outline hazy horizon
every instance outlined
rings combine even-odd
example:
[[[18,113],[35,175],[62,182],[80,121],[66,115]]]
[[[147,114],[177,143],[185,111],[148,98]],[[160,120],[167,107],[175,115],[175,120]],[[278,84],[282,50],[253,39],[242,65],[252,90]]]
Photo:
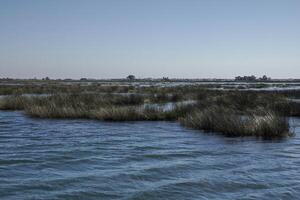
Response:
[[[299,24],[300,14],[300,1],[294,0],[254,0],[250,1],[229,0],[225,1],[219,0],[204,1],[196,0],[183,1],[169,0],[154,0],[150,1],[140,0],[115,1],[77,0],[55,0],[49,1],[27,0],[0,0],[0,78],[42,78],[47,76],[51,78],[94,78],[98,79],[123,78],[130,74],[134,74],[137,78],[159,78],[163,77],[178,78],[233,78],[237,76],[251,75],[260,76],[265,74],[273,78],[300,78],[300,28]]]

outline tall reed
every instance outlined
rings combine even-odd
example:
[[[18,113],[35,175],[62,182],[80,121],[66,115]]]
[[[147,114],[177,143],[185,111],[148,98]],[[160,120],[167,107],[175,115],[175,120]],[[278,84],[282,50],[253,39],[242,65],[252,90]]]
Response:
[[[179,119],[182,125],[196,129],[203,130],[207,132],[217,132],[226,136],[255,136],[267,138],[268,137],[281,137],[290,136],[291,134],[289,131],[289,124],[286,118],[279,116],[272,111],[264,111],[258,110],[255,112],[260,114],[241,115],[232,109],[218,106],[212,106],[203,110],[196,110],[185,117]]]

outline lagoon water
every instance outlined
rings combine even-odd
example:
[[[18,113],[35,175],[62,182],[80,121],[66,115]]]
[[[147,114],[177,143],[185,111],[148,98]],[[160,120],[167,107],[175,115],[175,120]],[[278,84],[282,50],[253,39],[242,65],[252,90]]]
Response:
[[[267,141],[250,138],[228,138],[216,135],[209,135],[197,131],[185,129],[175,122],[148,122],[114,123],[88,120],[59,120],[31,119],[18,112],[0,112],[0,200],[33,199],[102,199],[139,199],[143,200],[154,199],[275,199],[297,199],[300,195],[300,118],[291,119],[291,123],[295,127],[296,137],[283,140]]]

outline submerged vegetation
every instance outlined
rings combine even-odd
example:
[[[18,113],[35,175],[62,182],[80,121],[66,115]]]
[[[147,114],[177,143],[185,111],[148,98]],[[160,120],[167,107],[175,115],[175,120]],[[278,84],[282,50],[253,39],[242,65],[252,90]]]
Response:
[[[300,116],[300,104],[292,99],[300,98],[300,93],[298,90],[290,91],[251,91],[229,90],[214,90],[197,85],[167,87],[121,86],[104,86],[94,83],[85,86],[74,84],[70,85],[52,84],[46,85],[27,85],[20,87],[8,85],[9,86],[2,85],[0,88],[1,93],[11,94],[0,98],[0,110],[22,110],[29,116],[43,118],[80,118],[115,121],[161,120],[178,120],[185,126],[210,132],[218,132],[228,136],[249,136],[272,137],[279,137],[291,135],[289,132],[289,124],[286,117],[291,116]],[[163,107],[172,102],[170,109]]]

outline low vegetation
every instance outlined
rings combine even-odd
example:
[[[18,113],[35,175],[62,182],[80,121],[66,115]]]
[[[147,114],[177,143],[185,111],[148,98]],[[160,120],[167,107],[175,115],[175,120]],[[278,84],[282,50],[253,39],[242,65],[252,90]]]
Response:
[[[182,125],[196,129],[203,130],[209,132],[214,132],[221,133],[227,136],[254,136],[266,138],[283,137],[290,136],[291,134],[289,131],[289,124],[286,118],[278,115],[272,111],[260,110],[255,110],[254,114],[248,115],[241,115],[234,110],[218,106],[213,106],[202,110],[196,110],[189,114],[185,117],[179,119]]]
[[[174,106],[174,109],[168,110],[151,106],[143,106],[145,100],[143,96],[139,95],[97,95],[93,94],[87,95],[79,94],[81,95],[71,94],[55,94],[57,95],[43,96],[25,96],[17,95],[4,97],[0,99],[0,110],[24,110],[26,114],[32,117],[47,118],[79,118],[94,119],[116,121],[126,121],[149,120],[176,120],[180,116],[182,116],[190,110],[191,110],[191,105],[180,105]]]
[[[179,120],[182,125],[211,132],[219,132],[227,136],[250,136],[273,137],[289,136],[289,126],[285,117],[290,116],[300,116],[300,104],[290,99],[299,98],[299,91],[275,91],[269,92],[265,91],[213,90],[197,85],[166,87],[102,86],[95,83],[85,86],[74,84],[70,86],[53,83],[49,83],[49,85],[33,85],[28,84],[18,89],[16,86],[1,86],[0,91],[5,91],[11,95],[5,96],[0,98],[0,110],[23,110],[25,114],[32,117],[47,118],[79,118],[103,120],[118,121],[159,120]],[[149,106],[144,105],[153,105],[167,103],[173,102],[173,109],[163,109],[163,107]],[[178,103],[188,101],[188,103],[184,104]],[[34,93],[29,95],[30,91]]]

